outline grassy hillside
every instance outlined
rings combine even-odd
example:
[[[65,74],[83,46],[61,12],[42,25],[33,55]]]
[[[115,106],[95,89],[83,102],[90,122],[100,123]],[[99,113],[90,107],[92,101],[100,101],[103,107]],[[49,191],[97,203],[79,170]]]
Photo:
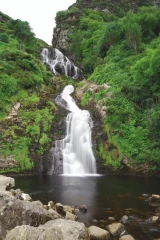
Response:
[[[0,94],[0,166],[8,159],[12,160],[13,164],[0,168],[0,172],[17,171],[21,171],[33,168],[34,164],[33,160],[30,155],[34,154],[41,155],[50,147],[51,143],[51,132],[50,134],[51,125],[54,119],[56,108],[50,97],[51,92],[53,92],[53,82],[52,75],[40,61],[40,52],[42,47],[47,46],[47,44],[40,40],[36,39],[28,23],[20,20],[14,20],[0,12]],[[10,117],[7,117],[17,102],[20,107],[17,113]]]
[[[155,6],[151,7],[142,7],[135,13],[130,11],[124,16],[118,16],[114,14],[108,14],[90,9],[83,9],[83,13],[80,18],[80,22],[78,26],[70,31],[69,39],[70,43],[70,48],[85,71],[86,75],[90,81],[99,85],[106,83],[111,86],[108,90],[102,88],[98,93],[94,94],[89,91],[84,94],[82,103],[87,105],[87,102],[93,100],[97,102],[101,101],[106,108],[106,112],[107,116],[104,120],[104,127],[110,142],[118,148],[119,152],[116,158],[113,150],[109,149],[109,146],[103,142],[99,146],[97,150],[104,160],[106,165],[111,165],[117,168],[121,167],[121,160],[127,158],[130,165],[141,164],[147,163],[151,171],[158,170],[160,166],[160,106],[160,34],[160,9]]]

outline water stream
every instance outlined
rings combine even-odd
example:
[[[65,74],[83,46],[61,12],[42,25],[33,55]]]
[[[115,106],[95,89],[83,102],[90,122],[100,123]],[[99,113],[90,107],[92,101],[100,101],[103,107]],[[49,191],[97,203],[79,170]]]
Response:
[[[68,57],[64,56],[62,52],[55,48],[56,49],[50,48],[51,49],[43,48],[42,52],[41,53],[41,59],[43,63],[48,65],[51,71],[52,72],[56,75],[64,75],[72,77],[74,79],[82,79],[83,77],[82,75],[82,71],[76,66],[75,65],[72,61],[70,61]]]
[[[76,103],[70,94],[74,92],[74,87],[71,85],[67,85],[64,89],[62,93],[56,98],[56,102],[61,106],[65,108],[71,112],[67,115],[66,122],[66,137],[62,140],[57,140],[55,144],[55,148],[58,152],[62,152],[63,158],[63,174],[75,175],[96,174],[96,161],[92,149],[91,133],[91,129],[93,126],[89,111],[85,110],[81,110],[76,104]],[[58,153],[55,154],[58,156]]]

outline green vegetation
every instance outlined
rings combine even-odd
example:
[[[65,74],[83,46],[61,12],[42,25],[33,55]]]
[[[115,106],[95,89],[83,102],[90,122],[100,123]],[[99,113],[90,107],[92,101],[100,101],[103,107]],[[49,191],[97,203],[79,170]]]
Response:
[[[158,170],[160,166],[160,159],[159,155],[160,149],[160,81],[159,83],[160,75],[160,9],[155,6],[152,7],[142,7],[135,13],[129,12],[124,16],[119,17],[113,14],[107,14],[89,9],[85,10],[81,16],[79,26],[71,31],[69,37],[71,51],[75,54],[76,58],[90,80],[98,85],[106,83],[111,87],[108,89],[102,88],[94,94],[86,91],[82,99],[82,105],[85,106],[91,100],[98,102],[103,99],[103,106],[106,106],[106,112],[107,116],[104,120],[104,126],[111,131],[108,143],[100,143],[97,151],[104,160],[106,164],[111,165],[115,168],[120,167],[120,163],[123,157],[127,158],[131,164],[142,164],[147,162],[151,170]],[[109,144],[113,144],[118,150],[119,153],[116,157],[115,151],[109,149]]]
[[[0,24],[0,122],[1,132],[0,137],[1,145],[0,158],[6,158],[11,156],[18,162],[18,166],[14,168],[0,169],[1,173],[11,171],[17,172],[31,169],[35,166],[33,160],[31,157],[32,154],[44,154],[47,149],[51,146],[51,131],[50,131],[56,109],[56,107],[47,94],[51,94],[49,89],[53,87],[51,78],[52,74],[46,70],[46,67],[41,62],[39,58],[41,48],[46,46],[47,44],[35,38],[33,33],[28,23],[20,20],[14,20],[0,12],[1,19]],[[12,108],[18,101],[21,106],[16,117],[9,119],[5,119],[8,114],[10,113]]]

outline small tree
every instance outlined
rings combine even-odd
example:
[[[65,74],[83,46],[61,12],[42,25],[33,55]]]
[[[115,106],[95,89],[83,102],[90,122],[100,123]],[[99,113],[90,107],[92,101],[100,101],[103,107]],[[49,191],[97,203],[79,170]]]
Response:
[[[123,27],[125,31],[125,34],[126,38],[131,46],[135,49],[133,50],[137,50],[138,47],[140,43],[141,39],[141,35],[142,35],[141,31],[141,27],[138,23],[138,20],[136,15],[131,12],[129,12],[126,17],[123,22]]]
[[[132,24],[128,24],[126,27],[126,37],[129,43],[133,46],[134,50],[138,50],[137,49],[140,43],[141,39],[141,28],[139,24],[137,23],[130,23]]]

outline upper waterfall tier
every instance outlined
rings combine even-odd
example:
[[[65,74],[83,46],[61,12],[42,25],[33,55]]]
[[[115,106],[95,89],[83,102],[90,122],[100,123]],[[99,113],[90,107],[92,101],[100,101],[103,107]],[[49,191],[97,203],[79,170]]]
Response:
[[[56,150],[62,152],[63,158],[63,173],[66,174],[78,175],[91,174],[96,174],[96,161],[92,150],[91,129],[93,125],[90,115],[89,111],[79,109],[74,100],[70,94],[74,91],[74,87],[71,85],[65,87],[62,93],[56,98],[56,102],[60,105],[69,110],[71,112],[67,115],[66,122],[66,137],[62,140],[56,141]]]
[[[72,62],[65,56],[64,56],[62,52],[55,48],[51,48],[51,49],[44,48],[41,53],[41,58],[42,62],[48,65],[49,66],[51,71],[56,75],[64,75],[69,76],[76,80],[79,79],[83,79],[83,75],[81,70]]]

